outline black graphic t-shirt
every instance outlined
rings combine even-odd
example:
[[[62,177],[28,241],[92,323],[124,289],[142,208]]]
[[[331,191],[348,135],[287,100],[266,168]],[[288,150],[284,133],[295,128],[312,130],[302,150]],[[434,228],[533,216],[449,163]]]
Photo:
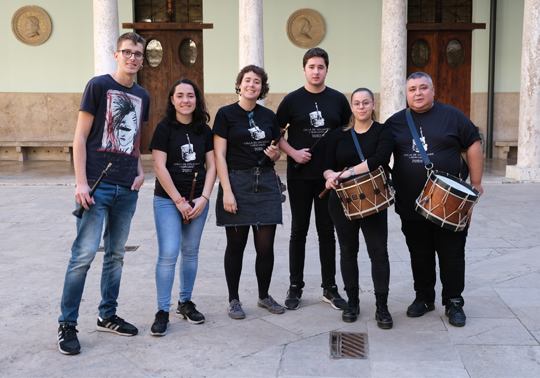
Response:
[[[155,149],[167,153],[166,167],[170,174],[176,188],[182,196],[188,199],[190,195],[195,172],[197,172],[197,179],[194,194],[194,198],[200,197],[203,192],[206,174],[206,153],[213,150],[213,137],[212,132],[209,126],[205,124],[205,130],[203,134],[197,134],[191,125],[182,124],[178,127],[171,126],[164,122],[160,122],[156,128],[150,146],[150,150]],[[156,177],[154,195],[169,199],[170,197],[161,185]]]
[[[411,110],[411,114],[421,141],[433,165],[433,169],[443,171],[457,177],[460,171],[461,162],[460,157],[461,151],[467,149],[480,138],[477,128],[468,117],[459,110],[443,103],[435,102],[432,108],[424,113],[417,113]],[[393,115],[386,121],[386,125],[392,128],[394,139],[394,165],[392,174],[394,186],[396,193],[396,211],[403,219],[412,220],[420,220],[425,219],[414,210],[414,205],[424,186],[427,179],[427,171],[407,123],[405,109]]]
[[[131,186],[137,173],[142,121],[148,121],[148,114],[150,97],[147,91],[135,83],[131,88],[125,87],[115,81],[109,74],[92,78],[87,85],[84,92],[79,110],[88,112],[94,116],[93,124],[86,143],[87,160],[86,165],[87,178],[96,180],[109,163],[113,163],[102,181],[106,183],[125,186]]]
[[[387,167],[392,153],[394,140],[391,129],[375,121],[368,131],[362,134],[354,133],[359,143],[363,155],[367,162],[368,167],[370,171],[374,171],[380,166]],[[359,164],[362,162],[357,150],[350,130],[345,130],[343,126],[333,132],[328,143],[326,154],[326,159],[323,168],[323,172],[329,169],[338,172],[347,167],[351,167]]]
[[[317,145],[312,154],[311,160],[299,169],[293,167],[295,160],[288,156],[287,179],[295,179],[322,180],[323,166],[326,153],[326,146],[332,132],[339,127],[348,124],[351,114],[350,106],[345,96],[341,93],[328,87],[319,93],[312,93],[302,87],[285,96],[276,113],[280,128],[285,128],[289,123],[287,142],[295,149],[309,148],[328,130],[327,134]]]
[[[234,170],[247,169],[258,166],[258,162],[265,156],[264,151],[270,144],[272,140],[276,139],[280,132],[275,114],[269,109],[257,104],[251,112],[247,112],[237,103],[232,104],[221,108],[217,112],[213,127],[213,133],[227,140],[226,162],[229,170]]]

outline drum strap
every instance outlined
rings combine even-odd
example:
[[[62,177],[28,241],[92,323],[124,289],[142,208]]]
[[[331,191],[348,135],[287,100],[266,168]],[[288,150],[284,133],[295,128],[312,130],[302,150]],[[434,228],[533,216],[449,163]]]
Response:
[[[406,112],[406,116],[407,122],[419,152],[422,158],[427,170],[431,170],[433,168],[433,164],[430,160],[426,152],[420,139],[415,125],[412,117],[410,113],[410,108],[407,108]]]
[[[361,162],[364,162],[365,160],[357,138],[356,131],[355,133],[354,128],[352,128],[350,129],[352,137],[352,138],[356,148],[361,160]]]

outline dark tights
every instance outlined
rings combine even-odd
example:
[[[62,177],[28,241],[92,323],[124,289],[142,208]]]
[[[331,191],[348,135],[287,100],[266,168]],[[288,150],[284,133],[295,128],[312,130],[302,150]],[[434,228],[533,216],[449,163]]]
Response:
[[[256,253],[255,270],[258,284],[259,298],[262,299],[268,298],[268,294],[274,262],[274,254],[273,248],[276,229],[276,225],[267,225],[263,226],[252,226]],[[234,299],[239,300],[238,288],[242,269],[243,257],[246,244],[248,239],[250,226],[226,227],[227,245],[224,260],[225,272],[229,293],[229,302]]]

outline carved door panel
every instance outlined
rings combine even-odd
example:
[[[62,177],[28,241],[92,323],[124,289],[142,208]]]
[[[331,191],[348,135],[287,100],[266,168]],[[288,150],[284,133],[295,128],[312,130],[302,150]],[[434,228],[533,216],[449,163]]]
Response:
[[[194,81],[204,93],[203,68],[203,53],[202,30],[164,30],[146,28],[142,30],[136,30],[147,42],[146,56],[144,60],[144,68],[137,74],[137,82],[150,93],[150,104],[149,121],[143,124],[141,139],[141,153],[150,153],[149,146],[156,126],[164,117],[168,100],[168,93],[173,83],[182,78],[187,78]],[[159,48],[155,40],[159,41],[162,51],[161,61],[159,63]],[[150,27],[157,24],[146,24]]]
[[[415,72],[425,72],[432,77],[435,88],[435,100],[454,106],[470,116],[471,68],[472,34],[472,30],[408,30],[407,60],[407,76]]]

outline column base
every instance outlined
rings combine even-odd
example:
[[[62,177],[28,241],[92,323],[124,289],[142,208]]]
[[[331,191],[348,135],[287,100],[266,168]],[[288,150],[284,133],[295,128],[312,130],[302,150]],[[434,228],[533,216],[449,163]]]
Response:
[[[536,182],[540,182],[540,167],[522,167],[515,165],[506,165],[506,177],[521,181]]]

